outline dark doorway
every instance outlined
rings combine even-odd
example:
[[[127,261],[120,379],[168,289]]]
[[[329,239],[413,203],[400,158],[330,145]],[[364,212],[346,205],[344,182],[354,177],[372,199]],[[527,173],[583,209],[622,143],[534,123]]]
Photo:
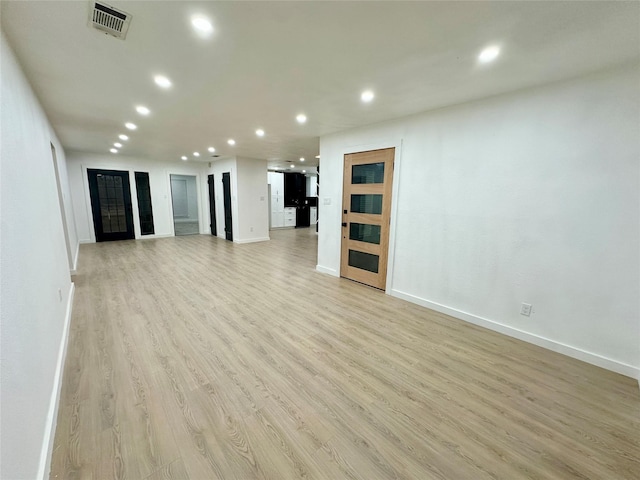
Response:
[[[230,173],[226,172],[228,173],[223,173],[222,181],[223,185],[224,214],[225,218],[225,236],[226,240],[233,241],[232,222],[232,215],[231,192],[230,177]]]
[[[150,235],[154,234],[154,225],[149,176],[148,172],[135,172],[135,179],[138,203],[140,225],[141,235]]]
[[[96,242],[130,239],[134,238],[133,218],[129,178],[129,172],[123,171],[88,169],[88,178]]]
[[[214,178],[214,174],[209,174],[208,177],[209,199],[210,213],[210,225],[211,235],[217,236],[216,212],[215,209],[215,197]]]

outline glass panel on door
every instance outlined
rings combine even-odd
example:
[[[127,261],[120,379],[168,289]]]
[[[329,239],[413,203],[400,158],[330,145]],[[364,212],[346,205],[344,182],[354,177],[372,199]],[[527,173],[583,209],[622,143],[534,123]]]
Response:
[[[364,242],[375,244],[380,244],[381,229],[381,225],[375,225],[355,223],[350,223],[350,232],[349,239]]]
[[[378,214],[382,213],[383,194],[353,194],[351,197],[351,213]]]
[[[378,163],[366,164],[352,165],[352,184],[379,184],[384,182],[384,162],[380,162]]]
[[[355,267],[375,273],[378,273],[379,265],[379,256],[372,254],[349,249],[348,262],[349,266]]]

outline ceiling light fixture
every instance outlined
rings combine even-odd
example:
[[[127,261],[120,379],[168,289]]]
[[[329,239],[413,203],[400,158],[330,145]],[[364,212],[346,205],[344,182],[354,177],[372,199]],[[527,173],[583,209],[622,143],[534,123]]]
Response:
[[[112,148],[111,147],[110,152],[116,154],[114,153],[118,153],[118,150],[116,148]]]
[[[171,87],[172,86],[172,82],[166,77],[162,75],[155,75],[154,78],[155,83],[162,88],[167,89]]]
[[[202,36],[209,36],[213,31],[213,27],[209,19],[201,15],[195,15],[191,17],[191,23],[196,32]]]
[[[302,124],[306,123],[307,119],[306,115],[302,114],[298,114],[296,117],[297,122],[301,124]]]
[[[121,148],[122,146],[122,144],[118,142],[115,142],[113,145],[118,148]]]
[[[187,156],[183,156],[180,158],[184,161],[186,161],[187,160]]]
[[[198,157],[200,156],[199,152],[193,152],[194,157]]]
[[[231,139],[228,139],[227,143],[232,146],[235,145],[236,141],[235,143],[235,140]]]
[[[306,173],[306,170],[302,170],[302,173]]]
[[[124,141],[128,140],[130,138],[127,135],[121,134],[117,137],[120,137],[118,138]]]
[[[367,91],[362,92],[361,96],[361,100],[366,103],[372,101],[375,95],[374,95],[373,91],[369,90],[365,90]]]
[[[125,127],[130,130],[136,130],[137,128],[138,127],[134,124],[130,122],[126,122],[128,123],[125,123]]]
[[[139,105],[135,107],[135,108],[138,113],[142,115],[149,115],[150,111],[147,107],[140,105]]]
[[[304,162],[305,160],[305,158],[304,157],[300,157],[300,162]]]
[[[487,63],[492,61],[496,59],[500,53],[500,48],[497,46],[489,46],[481,51],[477,59],[482,63]]]
[[[214,153],[215,152],[215,148],[213,147],[208,147],[208,151],[211,153]]]
[[[261,129],[257,129],[256,132],[255,132],[257,136],[262,137],[266,134],[265,133],[264,130]]]
[[[291,169],[292,169],[296,166],[293,164],[292,164],[288,167]]]
[[[316,155],[315,157],[316,159],[320,159],[320,155]]]

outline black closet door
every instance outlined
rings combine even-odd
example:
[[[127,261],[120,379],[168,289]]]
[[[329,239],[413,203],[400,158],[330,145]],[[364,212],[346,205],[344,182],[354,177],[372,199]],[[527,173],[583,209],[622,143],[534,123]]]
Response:
[[[95,232],[97,242],[130,239],[134,238],[133,218],[129,178],[129,173],[125,171],[120,171],[88,169],[88,178]]]
[[[217,234],[216,214],[215,209],[215,196],[214,179],[214,175],[210,174],[208,177],[209,201],[210,211],[210,225],[211,235],[216,236]]]
[[[222,181],[223,185],[224,210],[225,220],[225,236],[226,240],[233,241],[232,222],[232,211],[231,198],[230,177],[230,173],[223,173]]]

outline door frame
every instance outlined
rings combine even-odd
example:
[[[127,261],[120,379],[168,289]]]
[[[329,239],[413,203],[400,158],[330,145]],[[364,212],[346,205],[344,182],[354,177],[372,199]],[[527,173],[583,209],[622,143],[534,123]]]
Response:
[[[87,168],[87,181],[89,193],[89,198],[91,217],[94,228],[95,242],[107,241],[132,240],[136,238],[136,232],[133,211],[133,203],[131,191],[131,175],[129,170],[120,170],[96,168]],[[120,235],[124,238],[98,239],[97,223],[99,222],[102,226],[102,219],[94,207],[93,196],[92,192],[98,193],[97,183],[93,189],[92,184],[92,180],[90,172],[100,172],[103,174],[126,174],[126,177],[123,176],[123,190],[125,214],[125,221],[127,226],[127,230],[126,234]]]
[[[217,216],[216,212],[215,191],[215,174],[212,173],[207,175],[207,182],[209,202],[209,207],[210,229],[211,235],[217,237]]]
[[[234,236],[233,219],[234,215],[233,208],[233,190],[232,186],[233,184],[231,175],[232,171],[227,172],[222,172],[221,176],[223,203],[224,232],[224,238],[229,241],[234,241]],[[227,238],[227,220],[225,200],[225,192],[224,183],[225,175],[227,175],[229,179],[229,208],[231,216],[231,229],[230,234],[231,238]]]
[[[394,172],[392,182],[391,205],[391,222],[389,232],[389,238],[386,281],[385,294],[391,294],[393,289],[393,284],[392,280],[395,267],[397,227],[398,210],[399,182],[401,171],[403,138],[398,138],[393,140],[346,146],[340,150],[340,175],[339,208],[337,211],[336,221],[338,226],[337,231],[339,236],[338,249],[336,276],[340,277],[341,261],[341,251],[343,231],[341,226],[342,220],[342,203],[344,195],[344,156],[348,154],[358,153],[367,151],[391,148],[395,148],[394,163]],[[319,198],[319,207],[320,205],[320,195]]]
[[[195,173],[180,171],[166,170],[167,193],[166,197],[168,200],[168,209],[170,220],[171,233],[167,236],[175,236],[175,225],[173,215],[173,204],[171,184],[171,175],[186,176],[191,176],[196,177],[196,189],[198,204],[198,212],[199,234],[203,234],[203,226],[204,222],[203,215],[203,202],[208,196],[203,198],[202,193],[203,187],[201,184],[201,177],[199,173]]]

